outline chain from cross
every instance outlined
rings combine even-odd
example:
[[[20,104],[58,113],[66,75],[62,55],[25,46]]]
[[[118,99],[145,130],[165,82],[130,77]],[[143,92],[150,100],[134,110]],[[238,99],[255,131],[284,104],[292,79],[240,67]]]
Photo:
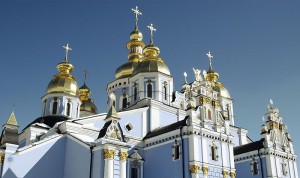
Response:
[[[73,50],[69,47],[69,44],[67,44],[64,46],[62,47],[65,48],[66,52],[65,60],[67,63],[68,59],[68,55],[69,51]]]
[[[146,27],[150,30],[150,44],[153,44],[153,32],[157,30],[154,28],[153,24],[149,24],[151,25]]]
[[[212,69],[212,59],[213,57],[210,51],[206,54],[208,57],[209,61],[210,69]]]
[[[88,70],[84,70],[83,73],[84,71],[84,83],[86,83],[87,74],[89,73]]]

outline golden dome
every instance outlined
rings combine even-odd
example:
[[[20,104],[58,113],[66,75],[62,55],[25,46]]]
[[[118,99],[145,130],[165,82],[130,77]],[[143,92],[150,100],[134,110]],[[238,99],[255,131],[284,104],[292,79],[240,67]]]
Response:
[[[80,97],[80,99],[82,103],[80,106],[80,111],[85,111],[90,112],[96,114],[97,112],[97,107],[95,105],[93,100],[89,98],[88,98],[91,93],[90,89],[87,86],[85,82],[84,81],[84,85],[80,87],[79,91]]]
[[[169,75],[171,75],[170,71],[166,64],[165,64],[163,59],[158,57],[158,56],[160,53],[160,52],[159,48],[155,46],[152,44],[153,45],[149,45],[144,48],[144,55],[145,57],[138,63],[137,67],[133,70],[132,75],[135,75],[139,73],[146,72],[160,72]]]
[[[70,73],[74,68],[74,66],[66,61],[65,61],[58,64],[57,69],[60,73],[55,75],[52,79],[48,85],[47,90],[47,94],[52,93],[62,93],[69,94],[75,96],[79,96],[79,90],[75,77],[73,77]]]
[[[218,92],[218,95],[219,97],[230,98],[230,95],[228,91],[221,82],[216,82],[214,87],[213,89]]]
[[[124,64],[117,68],[117,69],[115,72],[115,79],[119,79],[124,78],[131,77],[134,69],[137,65],[139,60],[143,57],[143,54],[142,53],[145,46],[144,42],[142,41],[143,37],[142,33],[136,28],[130,35],[130,41],[128,42],[126,46],[129,51],[130,49],[130,52],[128,56],[128,62]]]
[[[135,29],[134,31],[130,33],[130,40],[135,40],[142,41],[143,39],[143,35],[139,30]]]

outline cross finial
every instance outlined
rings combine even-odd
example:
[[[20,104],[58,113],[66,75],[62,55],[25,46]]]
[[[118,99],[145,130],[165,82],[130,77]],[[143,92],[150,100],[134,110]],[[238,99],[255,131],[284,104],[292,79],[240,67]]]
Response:
[[[209,60],[210,70],[212,70],[212,59],[213,57],[210,51],[205,55],[207,55]]]
[[[14,102],[12,106],[12,111],[14,112],[16,105]]]
[[[65,61],[68,62],[68,55],[69,51],[73,50],[69,47],[69,44],[67,44],[64,46],[62,47],[65,48],[66,52]]]
[[[135,27],[137,31],[138,27],[138,16],[141,15],[142,15],[142,14],[138,8],[138,7],[137,5],[135,9],[132,8],[133,13],[134,11],[135,17],[136,27]]]
[[[185,83],[188,84],[187,80],[187,76],[188,76],[186,72],[183,73],[183,74],[185,78]]]
[[[150,32],[150,43],[152,46],[153,42],[153,32],[156,31],[156,30],[153,25],[154,24],[149,24],[151,25],[146,27],[149,28]]]
[[[86,82],[87,74],[89,73],[88,70],[84,70],[84,85]]]

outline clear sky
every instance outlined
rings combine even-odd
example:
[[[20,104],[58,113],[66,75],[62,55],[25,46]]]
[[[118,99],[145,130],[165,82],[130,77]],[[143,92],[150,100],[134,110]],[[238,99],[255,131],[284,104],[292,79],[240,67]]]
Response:
[[[30,122],[40,116],[42,103],[40,99],[45,93],[46,88],[53,75],[57,73],[56,65],[63,60],[65,51],[62,47],[65,43],[69,43],[73,50],[69,53],[69,60],[75,67],[74,75],[80,87],[83,83],[83,71],[86,69],[90,71],[87,82],[99,111],[106,112],[106,104],[107,100],[106,85],[114,79],[114,73],[116,68],[127,61],[128,51],[125,46],[129,39],[129,34],[134,28],[134,15],[130,9],[138,5],[143,14],[139,21],[139,26],[144,35],[144,42],[149,43],[149,32],[146,26],[153,23],[157,30],[154,35],[154,43],[161,48],[161,56],[169,67],[175,81],[175,90],[180,90],[184,81],[183,72],[188,72],[188,81],[194,80],[192,67],[208,70],[208,60],[205,54],[210,50],[213,54],[213,67],[220,75],[220,80],[230,92],[233,99],[236,125],[248,129],[250,137],[254,140],[260,139],[260,128],[262,124],[262,117],[266,112],[268,102],[271,97],[274,101],[274,105],[280,109],[280,113],[284,118],[284,123],[288,125],[288,131],[292,136],[297,153],[300,154],[300,140],[298,135],[300,124],[299,112],[300,104],[300,61],[300,1],[257,0],[245,1],[199,0],[118,0],[103,1],[99,0],[64,0],[39,1],[29,0],[24,1],[10,0],[1,0],[0,5],[0,89],[0,122],[1,126],[7,120],[12,110],[12,104],[16,103],[15,114],[22,130]]]

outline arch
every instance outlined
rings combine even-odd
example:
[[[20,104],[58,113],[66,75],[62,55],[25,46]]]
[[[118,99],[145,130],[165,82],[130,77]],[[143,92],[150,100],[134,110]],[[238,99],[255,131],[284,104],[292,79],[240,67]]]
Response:
[[[164,98],[163,96],[164,100],[167,100],[167,93],[168,95],[167,91],[168,87],[167,89],[167,84],[168,83],[164,82],[163,90],[164,90],[163,94]]]
[[[152,91],[153,93],[152,85],[153,84],[149,83],[147,85],[147,96],[148,98],[152,98]]]
[[[54,98],[54,100],[52,104],[52,114],[57,114],[58,108],[58,103],[57,98]]]
[[[66,107],[66,115],[69,116],[71,115],[71,102],[67,102]]]
[[[137,99],[137,86],[134,86],[134,101],[138,100]]]
[[[126,96],[125,96],[122,101],[122,109],[128,108],[127,107],[128,100]]]

